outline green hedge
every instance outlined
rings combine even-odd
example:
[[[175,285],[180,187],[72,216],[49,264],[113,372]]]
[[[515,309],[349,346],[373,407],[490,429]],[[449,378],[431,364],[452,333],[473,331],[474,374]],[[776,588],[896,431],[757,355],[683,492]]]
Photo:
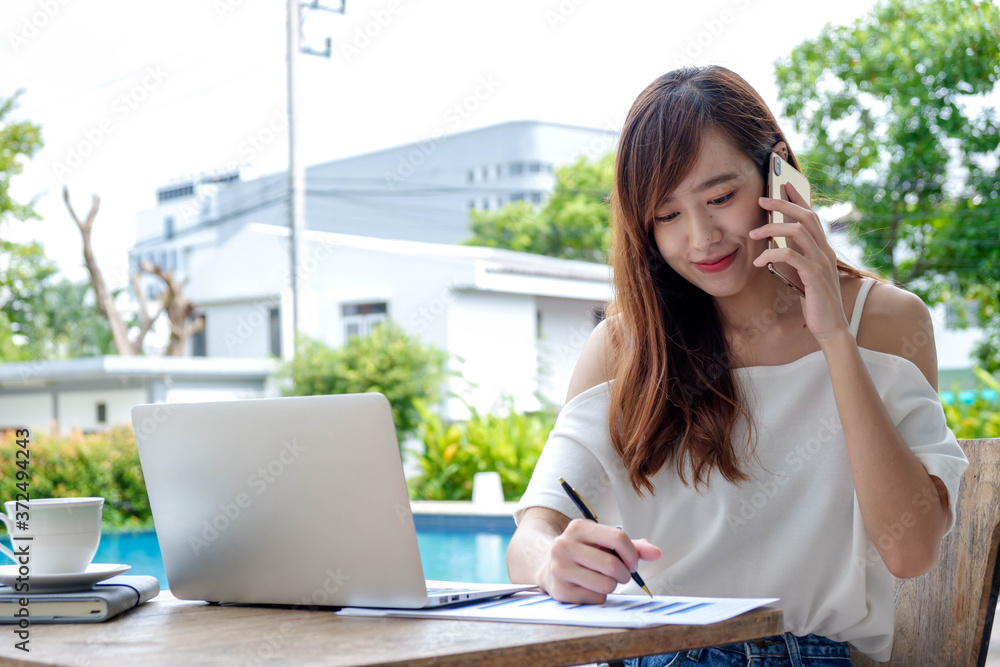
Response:
[[[102,523],[106,529],[147,529],[152,527],[152,519],[132,428],[128,425],[120,425],[106,431],[88,434],[76,431],[67,435],[53,435],[40,431],[31,430],[28,444],[29,458],[27,467],[30,498],[99,496],[105,498]],[[7,431],[0,439],[0,500],[13,500],[18,492],[16,474],[19,469],[15,461],[17,446],[15,431]]]

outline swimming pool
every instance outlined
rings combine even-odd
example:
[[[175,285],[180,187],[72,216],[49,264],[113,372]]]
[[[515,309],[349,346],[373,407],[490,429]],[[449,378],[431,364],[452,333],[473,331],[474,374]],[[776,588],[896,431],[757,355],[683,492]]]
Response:
[[[505,561],[506,550],[515,527],[512,517],[414,514],[418,541],[425,578],[483,583],[509,583]],[[155,531],[141,532],[103,533],[94,563],[121,563],[133,566],[127,574],[145,574],[157,577],[162,589],[168,586]]]

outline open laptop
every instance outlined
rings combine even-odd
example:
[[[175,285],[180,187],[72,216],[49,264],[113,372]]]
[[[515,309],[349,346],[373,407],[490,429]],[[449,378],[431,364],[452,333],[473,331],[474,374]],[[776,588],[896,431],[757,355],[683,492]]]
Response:
[[[534,587],[496,584],[463,584],[425,581],[390,406],[383,394],[370,393],[194,403],[135,405],[132,410],[133,427],[169,588],[178,599],[296,605],[420,608],[505,595]]]

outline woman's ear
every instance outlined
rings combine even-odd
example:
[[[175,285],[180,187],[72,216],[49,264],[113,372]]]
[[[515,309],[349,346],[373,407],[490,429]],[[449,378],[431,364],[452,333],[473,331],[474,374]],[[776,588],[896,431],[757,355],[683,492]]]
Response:
[[[776,143],[772,148],[772,152],[778,153],[783,159],[788,160],[788,148],[786,142],[783,140]]]

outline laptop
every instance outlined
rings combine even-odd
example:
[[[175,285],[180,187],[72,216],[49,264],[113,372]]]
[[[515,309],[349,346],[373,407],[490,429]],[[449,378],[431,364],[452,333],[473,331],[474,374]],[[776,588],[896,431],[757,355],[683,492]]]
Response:
[[[425,581],[389,402],[380,392],[194,403],[162,403],[134,405],[131,413],[139,455],[169,588],[178,599],[282,605],[424,608],[512,594],[534,586]]]

